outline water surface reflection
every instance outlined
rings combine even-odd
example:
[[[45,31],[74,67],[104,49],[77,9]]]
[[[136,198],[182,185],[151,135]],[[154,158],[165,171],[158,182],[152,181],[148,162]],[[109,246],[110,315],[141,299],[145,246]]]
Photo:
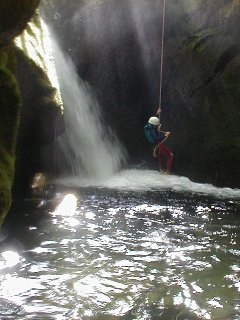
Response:
[[[162,191],[135,192],[131,191],[107,190],[103,188],[83,188],[71,190],[68,195],[61,189],[61,199],[65,200],[48,213],[37,212],[38,219],[29,214],[26,208],[25,217],[18,220],[14,212],[8,219],[4,227],[9,234],[3,243],[0,259],[1,276],[0,295],[1,319],[166,319],[213,319],[222,318],[239,319],[240,301],[240,283],[239,279],[240,263],[239,200],[214,198],[209,196]],[[12,263],[6,257],[15,257]]]

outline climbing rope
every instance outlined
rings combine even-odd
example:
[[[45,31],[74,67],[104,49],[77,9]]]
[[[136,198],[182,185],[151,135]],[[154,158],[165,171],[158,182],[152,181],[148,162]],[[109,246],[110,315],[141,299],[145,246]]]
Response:
[[[160,110],[159,115],[159,120],[160,118],[161,109],[162,99],[162,92],[163,74],[163,64],[164,46],[164,42],[165,24],[165,16],[166,4],[166,0],[163,0],[163,4],[162,19],[162,29],[161,46],[161,50],[160,67],[160,80],[159,97],[159,106]]]

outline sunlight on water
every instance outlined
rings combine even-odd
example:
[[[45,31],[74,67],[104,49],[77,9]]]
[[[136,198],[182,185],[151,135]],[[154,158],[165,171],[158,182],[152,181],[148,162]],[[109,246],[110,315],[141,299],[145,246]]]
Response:
[[[68,188],[61,188],[62,195],[47,216],[41,217],[35,224],[31,219],[29,228],[24,226],[21,239],[24,250],[15,250],[9,245],[0,258],[2,268],[0,275],[0,318],[1,310],[5,310],[3,319],[17,319],[21,320],[30,319],[111,320],[115,319],[124,320],[170,320],[174,319],[189,320],[237,320],[240,310],[240,283],[239,278],[240,264],[239,199],[231,198],[211,197],[199,194],[186,194],[166,191],[166,189],[138,192],[115,188],[82,188],[69,192]],[[141,179],[147,180],[147,173],[143,172]],[[7,269],[5,265],[8,258],[9,262]]]
[[[101,182],[96,181],[89,181],[81,179],[77,177],[73,178],[67,178],[59,179],[57,183],[69,186],[79,187],[84,186],[100,186],[112,189],[126,190],[131,191],[135,191],[140,192],[152,190],[170,190],[178,192],[187,192],[203,194],[216,196],[221,197],[240,197],[240,189],[223,188],[219,188],[209,184],[195,183],[188,179],[189,178],[174,175],[170,175],[160,174],[159,172],[150,170],[140,170],[135,169],[131,170],[126,170],[119,173]]]
[[[12,267],[16,265],[20,262],[20,258],[17,252],[9,251],[4,251],[6,252],[2,252],[3,261],[0,261],[0,270],[5,268]]]
[[[7,298],[13,302],[17,303],[18,304],[22,304],[25,300],[25,294],[30,294],[30,292],[34,293],[34,290],[37,290],[45,288],[40,284],[38,280],[35,280],[26,278],[7,275],[2,281],[0,285],[1,295],[2,297],[3,295],[5,299]]]
[[[73,231],[80,236],[77,230],[81,230],[83,243],[79,243],[83,257],[91,255],[93,260],[88,265],[74,281],[73,286],[76,293],[84,305],[83,315],[87,317],[95,317],[97,310],[105,310],[105,314],[123,316],[134,311],[138,320],[151,319],[147,314],[143,316],[137,308],[135,302],[139,299],[149,301],[158,300],[159,307],[163,308],[167,305],[179,306],[181,312],[189,310],[195,315],[207,320],[222,316],[230,311],[229,301],[224,298],[225,290],[229,291],[230,297],[238,287],[239,280],[226,275],[222,280],[221,265],[223,261],[220,251],[214,248],[211,238],[207,225],[211,208],[199,203],[196,207],[196,216],[193,221],[186,214],[186,208],[180,205],[168,205],[145,202],[141,199],[142,204],[130,204],[129,197],[126,204],[123,199],[117,206],[115,198],[110,198],[108,207],[102,210],[106,203],[103,196],[103,204],[97,196],[90,196],[90,208],[86,206],[83,198],[74,219],[80,219],[78,228]],[[58,220],[57,226],[63,231],[64,220]],[[235,263],[230,269],[238,271],[240,267]],[[216,285],[221,282],[221,287],[216,294]],[[169,222],[161,219],[166,215],[167,211]],[[68,259],[68,263],[74,263],[75,259]],[[66,243],[66,246],[73,245],[72,241]],[[98,215],[94,214],[94,208],[98,211]],[[218,233],[219,238],[225,234]],[[231,286],[233,281],[235,289]],[[66,230],[70,230],[65,224]],[[164,319],[170,319],[169,315]],[[187,224],[183,223],[188,220]]]
[[[56,215],[70,216],[74,215],[75,212],[77,207],[77,198],[75,195],[71,194],[66,194],[68,195],[65,195],[60,203],[55,210],[54,213]]]

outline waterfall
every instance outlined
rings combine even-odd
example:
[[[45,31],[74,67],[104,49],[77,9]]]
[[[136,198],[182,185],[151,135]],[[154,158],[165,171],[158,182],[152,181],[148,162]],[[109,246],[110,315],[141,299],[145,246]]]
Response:
[[[101,114],[101,109],[94,95],[92,90],[88,84],[80,79],[77,73],[74,65],[71,59],[63,53],[56,41],[52,40],[53,51],[62,100],[63,99],[65,123],[66,128],[64,136],[60,138],[60,144],[68,162],[71,166],[73,175],[77,177],[93,180],[101,180],[110,177],[120,170],[122,165],[126,159],[126,154],[124,149],[111,129],[106,124]]]

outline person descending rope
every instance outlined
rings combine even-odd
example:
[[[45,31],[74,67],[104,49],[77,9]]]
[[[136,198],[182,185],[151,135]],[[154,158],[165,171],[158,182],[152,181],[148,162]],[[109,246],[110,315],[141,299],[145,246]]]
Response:
[[[159,107],[157,112],[158,117],[154,116],[149,118],[148,122],[145,126],[144,129],[146,137],[151,146],[153,150],[153,156],[158,159],[159,168],[160,172],[162,171],[163,163],[164,158],[166,158],[166,174],[170,174],[173,158],[173,154],[171,150],[166,146],[164,142],[169,136],[171,132],[165,132],[160,130],[161,125],[160,122],[160,117],[162,101],[162,95],[163,73],[163,63],[164,45],[165,23],[166,1],[167,0],[163,0],[162,17],[162,27],[161,46],[160,69],[160,85],[159,90],[160,88],[159,99]]]
[[[164,158],[166,158],[166,173],[170,175],[171,167],[172,167],[173,155],[172,151],[168,148],[164,142],[169,137],[170,133],[171,132],[165,132],[160,130],[161,125],[160,122],[159,118],[155,116],[153,116],[149,118],[148,122],[144,127],[145,136],[150,144],[151,148],[153,151],[153,156],[157,158],[158,159],[159,171],[162,172]],[[160,107],[157,112],[158,113],[162,112],[161,111]]]

